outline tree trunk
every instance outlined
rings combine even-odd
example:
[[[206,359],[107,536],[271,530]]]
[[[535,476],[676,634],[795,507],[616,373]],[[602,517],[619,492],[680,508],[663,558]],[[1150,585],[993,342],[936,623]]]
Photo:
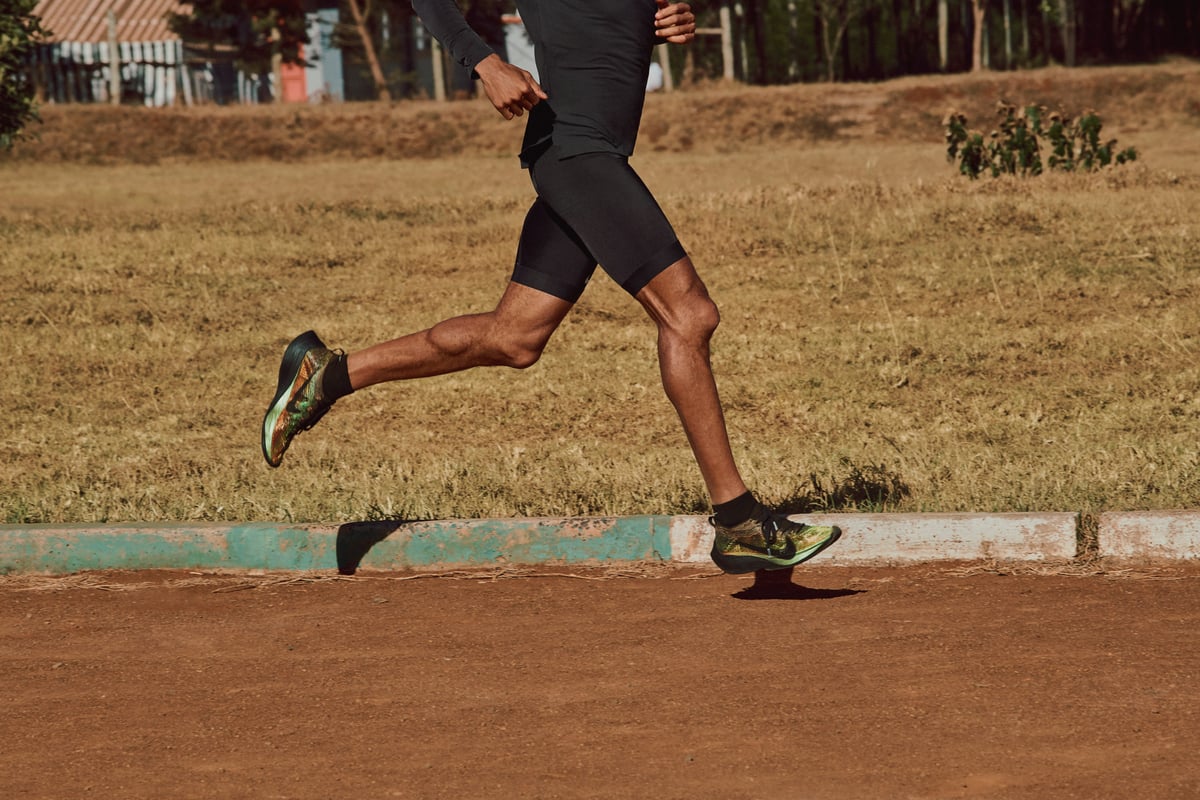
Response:
[[[1028,6],[1029,0],[1021,0],[1022,26],[1022,50],[1021,52],[1023,61],[1028,62],[1031,56],[1031,48]]]
[[[347,0],[348,5],[357,31],[360,37],[376,89],[378,99],[389,102],[392,98],[381,68],[371,35],[366,23],[366,16],[363,9],[359,4],[359,0]],[[438,69],[442,65],[434,63],[433,68]],[[369,13],[369,3],[366,11]]]
[[[794,82],[800,80],[800,68],[798,58],[800,50],[799,27],[799,9],[796,0],[787,0],[787,7],[789,26],[789,50],[788,77],[789,81]],[[689,56],[695,48],[687,48]]]
[[[907,54],[905,44],[905,30],[902,0],[893,0],[892,7],[894,24],[893,29],[894,36],[893,45],[896,51],[898,69],[899,75],[907,75],[912,71]]]
[[[767,0],[747,0],[747,2],[754,45],[757,57],[755,64],[755,83],[766,86],[768,74],[768,56],[766,39],[765,6]]]
[[[823,48],[825,52],[826,64],[826,74],[827,80],[831,83],[835,82],[836,78],[836,39],[832,34],[830,21],[824,14],[821,18],[822,25],[821,26]]]
[[[1074,67],[1076,62],[1076,30],[1073,0],[1057,0],[1061,19],[1061,31],[1064,50],[1064,60],[1067,67]]]
[[[938,33],[939,65],[940,71],[946,72],[948,68],[949,44],[948,29],[949,19],[948,0],[938,0],[937,13]]]
[[[738,79],[743,82],[749,84],[753,83],[753,77],[750,71],[748,32],[750,26],[745,5],[741,2],[734,2],[731,6],[736,17],[735,24],[735,43],[738,71]]]
[[[984,28],[986,12],[986,0],[972,0],[973,22],[972,67],[972,72],[980,72],[984,70],[983,55]]]
[[[1004,0],[1003,5],[1004,38],[1005,60],[1005,70],[1011,70],[1013,66],[1012,15],[1011,0]]]
[[[1042,20],[1042,40],[1041,44],[1045,59],[1045,63],[1052,62],[1053,56],[1051,46],[1051,33],[1050,16],[1046,8],[1039,7],[1039,14]]]

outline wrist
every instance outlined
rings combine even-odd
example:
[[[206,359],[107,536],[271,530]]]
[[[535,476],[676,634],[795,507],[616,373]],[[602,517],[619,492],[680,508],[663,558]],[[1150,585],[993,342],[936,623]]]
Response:
[[[481,78],[485,78],[503,66],[505,62],[495,53],[491,53],[476,64],[473,69],[476,74]]]

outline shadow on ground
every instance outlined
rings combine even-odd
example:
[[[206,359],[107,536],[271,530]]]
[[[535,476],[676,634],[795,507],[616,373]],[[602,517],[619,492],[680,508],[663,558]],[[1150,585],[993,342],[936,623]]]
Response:
[[[345,523],[339,526],[336,538],[336,556],[338,572],[343,575],[354,575],[362,561],[374,546],[385,539],[401,527],[417,520],[383,520]]]
[[[849,589],[816,589],[793,583],[794,568],[781,570],[760,570],[755,573],[755,579],[752,585],[732,594],[732,597],[742,600],[817,600],[838,598],[863,593],[863,590]]]

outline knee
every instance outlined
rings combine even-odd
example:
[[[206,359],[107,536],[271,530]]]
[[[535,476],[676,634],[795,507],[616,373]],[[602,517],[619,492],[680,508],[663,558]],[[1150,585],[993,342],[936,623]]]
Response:
[[[519,345],[505,349],[502,364],[515,369],[527,369],[537,363],[542,353],[542,348]]]
[[[706,342],[710,339],[720,324],[720,313],[717,306],[706,293],[701,301],[697,303],[693,312],[695,316],[697,332]]]
[[[719,309],[705,291],[690,293],[673,314],[667,315],[664,327],[668,333],[693,344],[706,345],[711,339],[720,323]]]
[[[527,369],[537,363],[547,343],[545,338],[535,335],[509,332],[498,336],[493,341],[493,351],[496,356],[495,364],[516,369]]]

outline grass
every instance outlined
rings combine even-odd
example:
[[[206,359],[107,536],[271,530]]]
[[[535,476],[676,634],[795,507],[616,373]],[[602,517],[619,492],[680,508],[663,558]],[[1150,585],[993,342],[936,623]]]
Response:
[[[504,286],[531,191],[515,160],[485,152],[419,160],[186,161],[104,167],[19,161],[2,166],[6,190],[0,198],[0,322],[11,358],[0,394],[9,427],[0,445],[0,512],[9,523],[162,520],[342,521],[351,519],[704,512],[708,503],[676,419],[659,386],[652,326],[634,303],[600,274],[532,370],[484,370],[367,390],[344,401],[318,428],[299,437],[279,471],[263,465],[256,436],[284,344],[310,326],[332,344],[353,350],[460,313],[488,310]],[[663,202],[724,314],[713,352],[736,452],[749,481],[764,498],[790,507],[903,511],[1109,510],[1195,506],[1200,499],[1200,460],[1195,435],[1200,417],[1200,179],[1195,170],[1194,122],[1183,112],[1137,129],[1106,116],[1106,127],[1143,152],[1138,164],[1096,175],[971,182],[955,178],[938,144],[866,135],[842,140],[641,152],[634,162]],[[887,97],[916,91],[910,80]]]

